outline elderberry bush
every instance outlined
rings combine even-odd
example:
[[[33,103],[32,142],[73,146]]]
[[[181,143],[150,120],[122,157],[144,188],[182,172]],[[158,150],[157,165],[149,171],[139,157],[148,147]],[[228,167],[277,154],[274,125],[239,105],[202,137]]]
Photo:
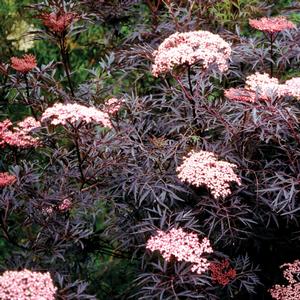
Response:
[[[102,0],[45,0],[24,6],[24,11],[34,24],[34,29],[27,33],[34,41],[35,46],[26,53],[16,51],[0,61],[1,93],[0,145],[1,149],[0,180],[0,298],[4,300],[31,299],[59,300],[84,299],[192,299],[295,300],[300,297],[299,266],[300,102],[300,35],[295,14],[297,3],[280,2],[273,6],[267,1],[244,1]],[[100,31],[101,42],[95,41],[91,33]]]

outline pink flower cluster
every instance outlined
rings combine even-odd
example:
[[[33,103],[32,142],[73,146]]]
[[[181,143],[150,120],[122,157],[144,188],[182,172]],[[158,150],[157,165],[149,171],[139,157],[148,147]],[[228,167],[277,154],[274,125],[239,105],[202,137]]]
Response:
[[[251,90],[256,92],[263,97],[266,97],[278,91],[280,86],[277,78],[272,78],[266,73],[261,74],[257,72],[256,73],[251,75],[247,77],[246,82],[247,87]]]
[[[53,214],[54,210],[52,206],[43,206],[41,210],[41,212],[45,215],[51,216]]]
[[[214,153],[205,151],[196,152],[192,151],[184,159],[183,163],[177,168],[178,173],[178,178],[185,182],[197,187],[201,186],[205,186],[210,189],[212,194],[215,199],[217,199],[221,197],[225,197],[231,194],[229,182],[234,182],[241,186],[241,180],[238,175],[235,174],[233,169],[238,167],[234,164],[223,161],[219,161],[217,157]]]
[[[202,63],[204,69],[206,69],[212,66],[217,67],[222,73],[228,69],[228,60],[231,54],[231,49],[228,43],[222,39],[219,35],[206,31],[194,31],[190,32],[180,33],[176,32],[163,41],[157,50],[153,54],[155,60],[152,69],[152,74],[157,77],[161,74],[169,72],[176,66],[184,65],[185,64],[190,66],[196,63]]]
[[[59,33],[63,32],[69,27],[76,17],[76,13],[67,12],[57,13],[51,12],[53,13],[45,13],[38,17],[42,20],[45,27],[54,32]]]
[[[43,122],[47,122],[50,120],[52,125],[63,125],[72,124],[73,126],[77,126],[84,123],[86,124],[91,123],[102,124],[102,125],[110,128],[112,127],[108,113],[104,112],[93,107],[88,107],[74,103],[76,104],[67,103],[69,104],[56,103],[53,107],[49,107],[42,115],[41,120]]]
[[[279,83],[278,79],[274,78],[270,78],[268,74],[264,73],[265,74],[256,73],[247,77],[246,84],[250,90],[256,91],[260,96],[266,98],[273,94],[279,97],[286,96],[291,96],[300,99],[300,90],[299,92],[300,84],[300,77],[296,77],[289,80],[282,84]]]
[[[287,267],[288,268],[284,270],[283,274],[285,278],[288,282],[288,285],[284,286],[285,285],[276,285],[271,289],[268,291],[270,292],[272,297],[277,300],[299,300],[300,298],[300,284],[299,280],[297,281],[294,277],[294,275],[298,275],[300,272],[300,260],[297,260],[292,263],[287,263],[282,265],[281,268],[283,268]]]
[[[59,204],[58,209],[59,211],[64,212],[68,211],[72,206],[72,203],[70,199],[66,198]]]
[[[0,299],[3,300],[55,300],[55,296],[57,288],[53,286],[53,282],[49,273],[34,272],[25,269],[21,271],[5,271],[1,277],[0,275]]]
[[[250,19],[249,22],[250,26],[258,30],[272,34],[280,32],[284,30],[296,28],[295,24],[289,21],[284,17],[282,16],[278,16],[280,17],[272,17],[270,18],[264,17],[258,20],[256,19]]]
[[[300,99],[300,77],[296,77],[289,80],[288,80],[280,87],[281,95],[290,96]]]
[[[24,121],[18,122],[18,124],[19,130],[23,131],[25,133],[29,133],[41,127],[41,123],[33,118],[34,117],[28,117],[23,120]]]
[[[224,94],[226,98],[227,98],[230,100],[236,101],[253,103],[257,101],[258,96],[256,92],[243,88],[231,88],[227,90],[225,90]]]
[[[106,101],[104,105],[105,105],[103,111],[109,114],[109,115],[113,115],[117,113],[121,107],[124,102],[124,100],[123,99],[111,98],[110,99]]]
[[[22,58],[12,57],[11,58],[11,67],[17,71],[18,71],[25,74],[27,73],[36,67],[37,65],[35,56],[30,54],[25,54]]]
[[[11,175],[7,172],[2,172],[4,173],[0,173],[0,188],[3,188],[4,187],[12,184],[15,183],[16,179],[17,178],[13,175]]]
[[[28,123],[28,120],[26,119],[22,122],[20,122],[21,126],[12,127],[12,122],[8,119],[0,123],[0,147],[2,146],[3,147],[7,145],[13,147],[23,148],[27,148],[36,147],[40,145],[40,142],[38,138],[35,138],[30,135],[29,134],[29,129],[28,127],[24,128],[21,127]]]
[[[257,72],[247,77],[246,82],[246,88],[231,88],[225,91],[225,97],[231,100],[245,102],[251,102],[253,103],[259,100],[265,100],[269,99],[273,95],[279,97],[290,96],[295,98],[300,99],[300,77],[296,77],[289,80],[282,84],[280,84],[277,78],[271,78],[268,74],[264,73],[262,74]]]
[[[192,271],[200,274],[208,270],[210,264],[207,259],[202,256],[205,253],[212,253],[213,250],[208,239],[204,238],[200,244],[197,234],[193,233],[189,233],[185,232],[182,228],[177,229],[173,228],[168,232],[158,231],[157,235],[152,237],[147,241],[146,248],[152,251],[158,250],[167,261],[170,261],[172,255],[176,257],[178,261],[184,261],[192,263]]]

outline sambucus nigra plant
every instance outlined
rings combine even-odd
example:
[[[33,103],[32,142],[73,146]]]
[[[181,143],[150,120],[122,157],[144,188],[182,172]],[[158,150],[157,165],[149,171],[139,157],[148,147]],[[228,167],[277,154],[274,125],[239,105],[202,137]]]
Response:
[[[6,116],[0,123],[1,170],[0,175],[0,217],[1,239],[7,252],[1,262],[0,290],[2,299],[30,299],[43,293],[43,299],[265,299],[298,299],[299,280],[286,275],[298,272],[299,233],[300,135],[300,80],[295,73],[299,64],[299,29],[284,18],[252,20],[251,26],[273,37],[268,39],[258,33],[254,37],[224,30],[218,16],[213,18],[215,1],[71,1],[56,0],[31,5],[32,13],[40,23],[41,29],[34,32],[35,36],[51,42],[60,54],[60,61],[40,64],[32,54],[2,62],[0,68],[7,100],[3,112],[16,104],[25,107],[27,118],[11,122]],[[88,71],[90,75],[86,81],[78,83],[75,78],[76,69],[72,67],[72,44],[90,23],[107,24],[114,32],[112,39],[118,46],[113,52],[109,49],[98,65]],[[108,258],[124,262],[127,266],[117,265],[111,272],[121,272],[129,283],[119,290],[107,269],[109,264],[101,266]],[[285,263],[290,273],[283,273],[289,284],[273,286],[281,281],[279,266]],[[30,295],[26,294],[31,277],[45,287],[44,292],[34,285]],[[141,7],[146,8],[144,20],[134,21],[134,17]],[[124,24],[135,28],[131,35],[123,36]],[[20,282],[18,289],[14,294],[15,282]]]

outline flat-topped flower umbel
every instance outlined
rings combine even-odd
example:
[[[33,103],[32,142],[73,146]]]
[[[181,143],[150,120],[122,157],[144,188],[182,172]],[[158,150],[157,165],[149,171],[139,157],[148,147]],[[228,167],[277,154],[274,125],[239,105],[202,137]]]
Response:
[[[109,99],[104,103],[104,109],[102,110],[110,115],[114,115],[119,111],[122,106],[123,102],[124,104],[124,99],[119,99],[114,97]]]
[[[261,100],[267,100],[273,96],[280,97],[294,97],[300,100],[300,77],[291,78],[284,83],[279,83],[278,78],[270,77],[269,74],[256,72],[256,73],[251,75],[247,77],[246,82],[245,88],[232,88],[225,90],[224,94],[226,98],[230,100],[244,102],[249,102],[254,103]]]
[[[14,183],[15,183],[16,179],[17,178],[13,175],[11,175],[7,172],[3,172],[1,173],[0,174],[0,188],[2,188],[6,186],[8,186]]]
[[[183,261],[192,263],[192,271],[200,274],[208,270],[210,264],[206,258],[202,256],[205,253],[212,253],[213,250],[208,239],[206,237],[200,242],[198,237],[196,233],[189,233],[185,232],[182,228],[177,229],[173,228],[168,232],[159,231],[156,236],[151,237],[147,242],[146,248],[152,251],[158,250],[166,261],[170,261],[172,255],[177,258],[178,261]]]
[[[269,74],[265,73],[262,74],[258,72],[247,77],[246,82],[246,84],[247,88],[257,93],[261,98],[265,98],[275,93],[279,93],[280,87],[278,79],[273,77],[270,77]]]
[[[154,64],[152,67],[152,74],[156,77],[160,75],[171,71],[174,67],[182,65],[188,65],[190,66],[196,63],[201,63],[204,69],[213,68],[217,69],[221,72],[228,70],[228,60],[231,54],[231,49],[228,43],[218,35],[207,31],[194,31],[181,33],[176,32],[166,39],[163,42],[159,47],[158,50],[153,53],[154,57]]]
[[[287,263],[282,265],[281,268],[286,268],[283,272],[284,278],[288,281],[288,285],[284,286],[285,285],[279,285],[277,284],[271,289],[268,291],[270,292],[272,297],[277,300],[299,300],[300,298],[300,283],[299,279],[296,279],[300,272],[300,260],[296,260],[292,263]]]
[[[284,30],[293,29],[297,27],[291,22],[289,21],[285,18],[286,17],[280,16],[276,17],[269,17],[271,18],[264,17],[260,19],[250,19],[249,22],[250,26],[254,28],[263,32],[264,32],[265,36],[269,42],[270,44],[269,51],[270,59],[269,64],[270,62],[270,73],[271,77],[273,77],[275,68],[276,67],[275,60],[274,43],[279,33]]]
[[[19,123],[14,128],[11,121],[7,119],[0,123],[0,148],[7,146],[26,149],[27,148],[36,147],[40,145],[39,139],[34,137],[29,134],[34,129],[39,128],[34,126],[39,126],[39,122],[34,121],[34,124],[29,125],[28,121],[32,120],[27,118]]]
[[[15,57],[11,57],[11,67],[17,71],[21,73],[26,74],[37,66],[36,57],[33,55],[29,54],[25,54],[23,57],[19,58]]]
[[[289,96],[297,98],[299,101],[300,97],[300,77],[295,77],[288,80],[280,87],[281,95]]]
[[[49,122],[53,125],[68,125],[68,123],[73,124],[71,125],[76,126],[79,124],[86,124],[90,123],[99,124],[111,128],[112,126],[110,121],[109,114],[98,109],[94,107],[89,107],[74,103],[63,104],[61,103],[56,103],[51,107],[47,108],[45,112],[43,113],[41,118],[41,122]]]
[[[196,187],[205,186],[210,189],[211,193],[215,199],[222,197],[225,197],[231,194],[230,185],[231,182],[234,182],[241,186],[241,181],[238,175],[235,174],[233,169],[237,167],[235,164],[229,163],[225,161],[220,161],[214,153],[205,151],[196,152],[192,151],[184,159],[183,163],[177,168],[178,174],[178,178]]]
[[[41,123],[33,118],[34,117],[26,117],[23,121],[19,122],[18,123],[18,127],[24,132],[28,133],[33,131],[41,127]]]
[[[244,88],[231,88],[229,89],[224,91],[224,94],[226,98],[232,101],[235,101],[247,103],[255,103],[257,99],[261,99],[257,93],[251,90]]]
[[[3,300],[55,300],[55,296],[57,288],[53,284],[50,273],[46,273],[36,272],[25,269],[21,271],[5,271],[1,277],[0,275],[0,299]]]
[[[285,17],[281,16],[277,16],[279,17],[269,17],[271,18],[264,17],[260,19],[250,19],[249,22],[250,26],[258,30],[271,34],[277,33],[288,29],[294,29],[296,28],[295,24],[290,21],[288,21]]]

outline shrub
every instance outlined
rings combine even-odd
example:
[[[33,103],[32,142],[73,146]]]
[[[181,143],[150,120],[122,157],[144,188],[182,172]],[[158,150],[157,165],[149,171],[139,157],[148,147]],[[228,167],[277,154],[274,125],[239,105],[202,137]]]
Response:
[[[299,29],[285,17],[258,19],[258,14],[242,1],[236,3],[209,1],[96,1],[82,0],[78,1],[46,1],[30,4],[28,12],[34,19],[36,48],[26,54],[17,53],[3,59],[0,66],[3,100],[2,120],[0,124],[1,170],[0,177],[1,278],[10,294],[11,286],[7,274],[17,278],[26,272],[25,280],[33,275],[46,276],[51,285],[51,298],[66,299],[222,299],[284,299],[281,292],[287,288],[292,296],[299,280],[291,276],[299,271],[293,269],[283,274],[290,285],[280,285],[280,265],[292,267],[299,257],[299,216],[300,131],[299,78],[297,72],[300,56]],[[104,47],[87,49],[80,58],[77,50],[81,42],[89,42],[92,27],[103,39]],[[244,25],[242,34],[234,25],[233,20],[240,20]],[[222,6],[229,9],[225,17],[220,14]],[[34,293],[27,292],[23,299],[33,299]],[[49,47],[49,60],[43,43]],[[135,18],[143,10],[143,19]],[[282,3],[272,11],[280,11]],[[268,3],[260,3],[263,9]]]

